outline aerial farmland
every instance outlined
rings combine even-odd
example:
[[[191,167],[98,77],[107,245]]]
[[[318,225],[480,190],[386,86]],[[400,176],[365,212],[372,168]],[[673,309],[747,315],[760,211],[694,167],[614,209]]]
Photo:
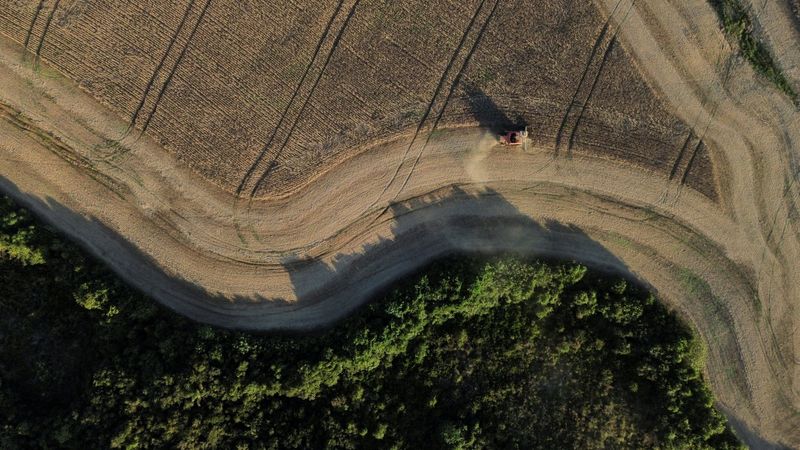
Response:
[[[184,0],[180,1],[0,0],[0,187],[3,193],[75,242],[138,291],[194,322],[248,332],[311,332],[347,319],[399,281],[451,255],[509,255],[575,262],[637,281],[691,328],[705,348],[703,374],[723,415],[741,440],[752,447],[800,446],[800,337],[796,334],[800,296],[800,227],[798,220],[800,135],[800,17],[796,0],[757,2],[749,0],[519,0],[309,0],[275,1]]]

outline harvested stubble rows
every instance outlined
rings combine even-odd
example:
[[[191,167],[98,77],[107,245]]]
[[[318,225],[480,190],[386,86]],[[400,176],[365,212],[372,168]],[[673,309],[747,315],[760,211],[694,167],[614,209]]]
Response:
[[[707,374],[720,403],[750,444],[782,443],[800,447],[800,370],[797,302],[800,297],[800,229],[798,225],[800,114],[788,100],[757,76],[720,29],[718,19],[705,0],[658,0],[549,1],[384,2],[363,0],[258,4],[217,0],[173,2],[0,1],[0,187],[80,241],[141,290],[191,318],[224,326],[264,330],[314,328],[344,316],[388,283],[443,254],[459,251],[510,251],[572,259],[640,276],[668,303],[686,315],[708,345]],[[504,148],[474,125],[496,126],[529,123],[534,140],[528,151]],[[800,58],[800,48],[786,45],[778,62]],[[761,18],[791,12],[766,8]]]
[[[285,195],[366,146],[401,132],[479,123],[497,126],[529,123],[536,144],[552,146],[556,152],[592,152],[674,176],[674,166],[682,164],[679,178],[714,199],[716,184],[707,148],[701,145],[691,167],[679,161],[690,128],[667,112],[642,79],[616,36],[630,8],[623,4],[614,11],[614,22],[606,20],[590,2],[558,1],[501,2],[496,0],[387,2],[375,0],[340,0],[289,2],[202,0],[168,2],[44,0],[37,2],[18,2],[0,1],[0,30],[79,83],[87,91],[128,120],[133,130],[144,130],[210,182],[244,197],[270,197]]]

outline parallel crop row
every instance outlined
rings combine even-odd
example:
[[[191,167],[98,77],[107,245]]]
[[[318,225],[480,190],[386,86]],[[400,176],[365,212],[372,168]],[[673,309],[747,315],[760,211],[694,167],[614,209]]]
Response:
[[[42,0],[33,2],[7,2],[0,10],[0,32],[27,47],[28,55],[48,61],[129,121],[129,132],[146,132],[205,177],[229,191],[244,196],[280,195],[356,149],[395,133],[416,129],[424,139],[433,127],[474,122],[493,130],[526,124],[531,128],[533,143],[564,155],[586,151],[632,162],[664,173],[674,166],[687,133],[699,124],[682,124],[664,109],[632,66],[616,33],[631,3],[626,0],[606,19],[588,2],[555,1],[457,0],[437,1],[323,0],[283,2],[184,0],[172,2]],[[714,178],[708,163],[684,177],[689,184]],[[412,156],[425,147],[413,142]]]

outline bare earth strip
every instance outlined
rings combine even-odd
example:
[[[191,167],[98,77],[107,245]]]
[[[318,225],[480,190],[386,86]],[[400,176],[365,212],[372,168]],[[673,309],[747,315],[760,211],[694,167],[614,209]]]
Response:
[[[669,180],[622,163],[581,155],[554,157],[553,148],[533,147],[526,152],[498,147],[494,138],[472,128],[444,130],[433,135],[423,153],[404,152],[412,136],[400,135],[357,152],[284,198],[254,201],[238,200],[187,170],[148,137],[125,133],[127,125],[44,65],[38,73],[24,60],[19,46],[0,40],[0,187],[81,242],[132,283],[170,307],[194,319],[223,326],[261,330],[308,329],[325,325],[347,314],[388,283],[443,254],[458,251],[507,251],[575,259],[642,278],[697,327],[709,348],[707,373],[716,395],[741,434],[754,446],[783,445],[800,447],[800,388],[798,319],[800,244],[797,216],[797,155],[800,148],[800,116],[787,99],[756,77],[721,34],[713,12],[703,0],[637,2],[619,24],[619,36],[656,92],[709,148],[721,181],[719,203]],[[631,7],[632,0],[601,0],[606,12]],[[397,167],[414,168],[396,181]]]

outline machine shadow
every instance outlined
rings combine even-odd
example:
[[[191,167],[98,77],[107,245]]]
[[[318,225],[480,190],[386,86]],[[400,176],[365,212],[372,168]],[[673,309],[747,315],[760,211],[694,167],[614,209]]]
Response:
[[[516,115],[512,118],[488,95],[480,88],[473,84],[469,83],[464,83],[463,88],[466,95],[467,105],[471,116],[478,122],[478,126],[495,134],[501,134],[507,131],[522,129],[529,125],[527,121],[520,115]]]

